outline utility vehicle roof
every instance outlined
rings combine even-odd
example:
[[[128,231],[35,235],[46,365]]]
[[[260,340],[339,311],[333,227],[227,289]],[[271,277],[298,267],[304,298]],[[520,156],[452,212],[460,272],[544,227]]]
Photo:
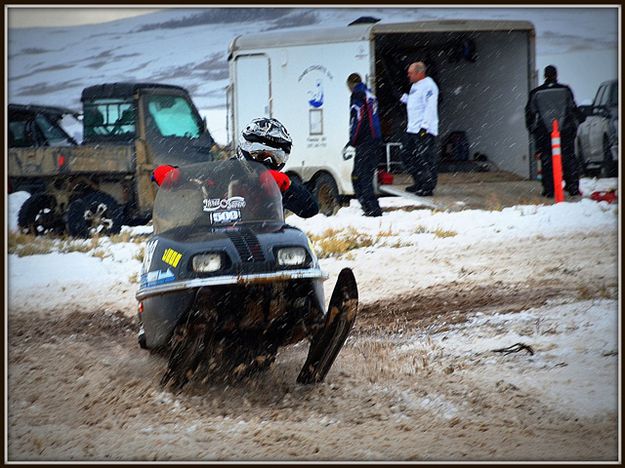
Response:
[[[66,108],[57,106],[52,106],[29,104],[9,104],[8,107],[9,114],[16,113],[21,113],[44,114],[54,118],[55,119],[59,119],[68,114],[76,116],[81,114],[77,111]]]
[[[133,96],[137,90],[154,89],[167,89],[181,91],[188,94],[185,88],[179,86],[159,83],[139,82],[118,82],[114,83],[106,83],[85,88],[82,92],[81,101],[90,100],[96,98],[128,98]]]

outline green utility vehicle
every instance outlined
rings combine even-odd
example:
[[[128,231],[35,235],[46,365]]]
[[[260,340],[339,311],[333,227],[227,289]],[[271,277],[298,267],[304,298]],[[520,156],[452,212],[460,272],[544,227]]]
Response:
[[[85,88],[82,93],[82,143],[78,144],[61,125],[63,116],[74,113],[68,109],[39,106],[9,105],[8,134],[9,138],[8,159],[9,191],[26,190],[32,195],[23,205],[18,215],[18,223],[22,231],[37,235],[64,231],[73,236],[85,237],[95,233],[112,234],[119,232],[122,223],[146,222],[150,217],[156,188],[150,179],[152,170],[160,164],[182,165],[213,160],[213,139],[187,91],[182,87],[164,84],[123,82],[97,85]]]

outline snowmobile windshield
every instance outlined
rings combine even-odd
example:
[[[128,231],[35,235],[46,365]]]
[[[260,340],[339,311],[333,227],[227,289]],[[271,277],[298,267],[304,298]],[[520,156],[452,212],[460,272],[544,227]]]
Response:
[[[189,165],[178,168],[169,172],[161,184],[154,202],[153,217],[154,233],[178,240],[196,236],[204,232],[211,232],[217,229],[245,224],[276,225],[284,225],[284,217],[281,193],[271,174],[266,167],[258,163],[238,160],[226,160]]]

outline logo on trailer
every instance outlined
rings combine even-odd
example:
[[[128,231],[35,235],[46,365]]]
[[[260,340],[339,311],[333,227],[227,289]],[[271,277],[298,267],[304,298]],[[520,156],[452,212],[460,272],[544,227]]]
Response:
[[[298,82],[302,84],[307,95],[308,99],[307,99],[309,106],[314,109],[318,109],[322,107],[324,103],[324,80],[333,80],[333,75],[325,66],[319,65],[312,65],[305,69],[298,78]]]
[[[319,108],[323,105],[324,95],[323,88],[321,80],[317,80],[312,90],[307,91],[310,98],[308,101],[310,105],[314,108]]]

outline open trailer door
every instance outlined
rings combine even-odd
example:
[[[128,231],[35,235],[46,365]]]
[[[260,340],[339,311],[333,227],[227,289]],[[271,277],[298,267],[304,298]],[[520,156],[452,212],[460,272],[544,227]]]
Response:
[[[262,117],[272,117],[270,69],[269,57],[264,54],[251,54],[236,56],[233,101],[235,119],[234,123],[234,136],[239,135],[244,126],[248,124],[252,119]],[[250,77],[255,77],[251,81]]]
[[[527,179],[530,175],[531,162],[528,135],[525,127],[524,108],[532,85],[533,69],[533,27],[531,23],[518,21],[489,21],[455,20],[451,21],[388,24],[378,23],[373,26],[375,85],[384,140],[387,144],[400,144],[407,125],[406,110],[398,98],[410,89],[405,70],[411,62],[422,61],[428,66],[427,74],[433,78],[439,89],[438,115],[439,125],[436,151],[441,163],[439,172],[466,172],[505,171]]]

